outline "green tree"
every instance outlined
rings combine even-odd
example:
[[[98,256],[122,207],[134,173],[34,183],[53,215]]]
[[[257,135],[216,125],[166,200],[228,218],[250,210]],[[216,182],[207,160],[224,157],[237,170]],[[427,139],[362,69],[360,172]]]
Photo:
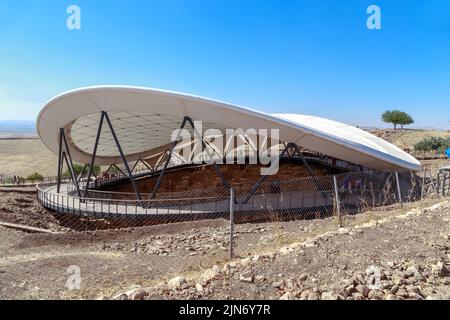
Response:
[[[404,127],[404,125],[409,125],[414,123],[414,122],[413,118],[408,114],[406,113],[401,117],[401,121],[400,123],[402,130]]]
[[[417,151],[423,151],[425,155],[425,153],[431,151],[439,152],[443,152],[445,149],[450,148],[450,138],[445,139],[440,137],[428,137],[430,138],[425,138],[420,141],[414,145],[414,149]]]
[[[31,181],[40,181],[44,180],[44,177],[40,174],[38,172],[34,172],[36,173],[31,174],[26,177],[26,180]]]
[[[79,174],[83,171],[84,165],[76,164],[74,164],[73,168],[76,176],[81,175]],[[100,167],[95,165],[94,166],[93,172],[97,175],[100,173]],[[70,178],[70,172],[68,169],[63,173],[63,177],[66,178]],[[89,169],[88,166],[83,174],[87,174]]]
[[[390,110],[392,111],[387,111],[382,114],[382,120],[387,123],[391,123],[394,125],[394,129],[397,129],[397,125],[401,125],[402,129],[404,125],[408,125],[414,123],[414,121],[412,117],[408,114],[402,111],[398,110]]]

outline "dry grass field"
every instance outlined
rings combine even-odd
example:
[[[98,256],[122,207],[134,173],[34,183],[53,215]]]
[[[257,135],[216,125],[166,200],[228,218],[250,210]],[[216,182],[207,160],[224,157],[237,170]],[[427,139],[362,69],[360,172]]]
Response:
[[[45,176],[55,176],[57,165],[57,156],[47,149],[40,139],[0,139],[0,175],[7,176],[19,175],[25,177],[30,174],[37,172]]]
[[[402,149],[407,149],[414,150],[414,145],[420,141],[425,138],[436,137],[446,138],[450,137],[450,131],[442,131],[420,130],[398,130],[386,129],[384,130],[380,129],[375,132],[371,132],[373,133],[391,143],[392,143]]]
[[[0,176],[10,176],[17,175],[26,177],[28,175],[37,172],[45,176],[54,176],[56,172],[57,160],[57,156],[50,152],[44,144],[39,139],[23,138],[11,138],[11,134],[5,136],[0,134]],[[433,136],[446,138],[450,136],[450,132],[438,131],[399,130],[384,129],[380,129],[373,133],[403,149],[407,149],[414,150],[414,144],[418,142],[424,138]]]

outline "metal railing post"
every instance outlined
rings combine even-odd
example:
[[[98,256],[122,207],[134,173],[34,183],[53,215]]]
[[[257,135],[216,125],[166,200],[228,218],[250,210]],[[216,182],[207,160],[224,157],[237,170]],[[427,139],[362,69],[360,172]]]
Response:
[[[233,244],[234,232],[234,189],[232,188],[230,188],[230,233],[230,247],[229,251],[230,255],[230,260],[232,260],[234,255],[233,249],[234,243]]]
[[[338,187],[337,179],[335,175],[333,175],[334,188],[335,196],[335,201],[336,211],[338,219],[339,227],[342,227],[342,218],[340,208],[339,190]]]

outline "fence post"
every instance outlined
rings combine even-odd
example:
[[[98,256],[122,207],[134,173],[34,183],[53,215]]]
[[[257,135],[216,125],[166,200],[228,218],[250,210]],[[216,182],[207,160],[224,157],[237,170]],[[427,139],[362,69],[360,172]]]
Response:
[[[397,187],[398,197],[399,200],[402,208],[403,208],[403,203],[401,195],[401,191],[399,177],[397,170],[395,173]]]
[[[339,227],[342,227],[342,220],[340,208],[339,190],[338,187],[337,179],[335,175],[333,175],[334,188],[335,196],[335,207],[336,205],[338,219]]]
[[[230,209],[230,246],[229,250],[230,256],[230,260],[234,259],[233,258],[233,251],[234,227],[234,189],[232,188],[230,188],[230,205],[229,203]]]
[[[427,170],[425,166],[422,179],[421,192],[421,198],[419,199],[423,200],[425,188],[426,174]]]

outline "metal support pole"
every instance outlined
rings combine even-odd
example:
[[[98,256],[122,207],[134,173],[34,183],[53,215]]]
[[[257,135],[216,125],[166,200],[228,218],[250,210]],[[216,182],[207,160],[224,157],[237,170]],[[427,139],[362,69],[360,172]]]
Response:
[[[334,188],[335,194],[335,201],[336,211],[338,219],[339,227],[342,227],[342,220],[340,208],[340,202],[338,186],[337,179],[335,175],[333,175]]]
[[[397,187],[398,196],[399,200],[400,203],[402,208],[403,208],[403,203],[401,194],[401,190],[399,177],[398,172],[395,172],[396,181]]]
[[[62,129],[61,127],[60,131],[63,139],[65,151],[66,155],[67,153],[66,162],[69,168],[69,170],[71,174],[73,183],[74,183],[77,190],[77,194],[81,199],[81,194],[79,186],[76,175],[74,171],[74,167],[72,159],[68,145],[64,131],[63,127]],[[67,157],[69,158],[67,161]]]
[[[57,183],[57,192],[59,195],[60,191],[61,182],[62,174],[62,168],[63,164],[62,159],[62,133],[60,130],[59,139],[59,151],[58,155],[59,155],[58,160],[58,164]]]
[[[69,172],[72,182],[75,180],[76,180],[76,178],[75,174],[71,169],[70,165],[65,152],[63,152],[62,157],[64,161],[65,161],[68,168]],[[70,189],[69,187],[71,186],[67,185],[67,191],[68,193]]]
[[[229,250],[230,256],[230,260],[232,260],[234,255],[233,248],[234,250],[234,202],[235,204],[234,197],[234,189],[232,188],[230,188],[230,205],[229,203],[230,209],[230,246]]]
[[[104,116],[108,125],[114,140],[117,148],[120,154],[122,161],[124,164],[133,188],[136,195],[137,200],[141,201],[142,199],[135,181],[133,177],[129,166],[118,139],[116,134],[109,117],[108,113],[103,111],[102,113]]]
[[[98,128],[95,142],[91,160],[89,167],[89,170],[86,183],[85,192],[84,191],[85,197],[89,197],[89,193],[88,192],[90,180],[94,169],[96,155],[98,147],[100,137],[104,119],[106,113],[102,112],[101,111],[101,115]]]

